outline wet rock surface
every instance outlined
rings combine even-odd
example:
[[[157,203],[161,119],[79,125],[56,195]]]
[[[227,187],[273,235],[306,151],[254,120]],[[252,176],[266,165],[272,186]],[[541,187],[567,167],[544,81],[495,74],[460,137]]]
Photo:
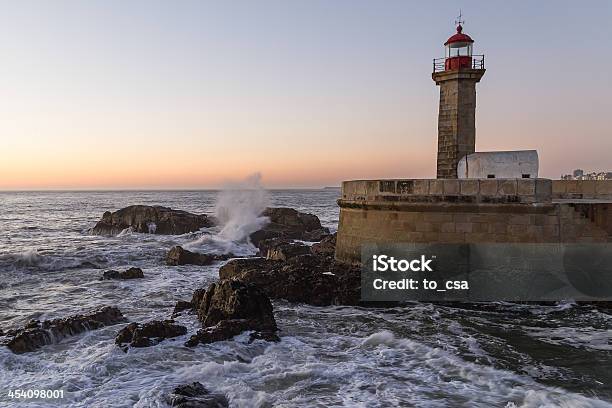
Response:
[[[171,266],[186,265],[209,265],[217,261],[226,260],[234,256],[233,254],[225,254],[221,255],[209,254],[203,254],[192,252],[183,248],[180,246],[173,246],[166,255],[166,264]]]
[[[126,321],[120,310],[115,307],[107,306],[84,315],[76,315],[65,318],[55,319],[41,322],[36,320],[30,321],[23,329],[11,330],[4,334],[9,338],[6,345],[10,350],[17,354],[34,351],[39,348],[49,344],[55,344],[64,338],[78,334],[89,330],[93,330]]]
[[[115,339],[115,343],[125,351],[130,347],[149,347],[157,344],[165,339],[177,337],[187,333],[187,328],[183,326],[175,324],[174,320],[166,320],[162,321],[153,321],[142,324],[140,323],[129,323],[126,327],[119,331]]]
[[[263,291],[254,285],[232,280],[222,280],[212,284],[204,293],[200,290],[195,292],[192,302],[203,328],[190,338],[186,345],[194,346],[200,343],[208,343],[230,339],[235,336],[245,331],[254,331],[260,333],[257,338],[264,338],[277,339],[275,333],[278,329],[274,318],[272,304]]]
[[[274,238],[293,239],[309,241],[318,240],[330,232],[328,229],[322,226],[318,217],[314,215],[300,212],[292,208],[279,207],[277,208],[267,208],[262,215],[268,217],[271,221],[264,228],[250,235],[250,239],[253,244],[261,250],[260,245],[263,241]]]
[[[191,301],[178,300],[173,310],[172,315],[173,318],[177,316],[182,314],[184,312],[192,312],[194,311],[194,307]]]
[[[194,382],[194,383],[182,385],[175,388],[166,398],[169,405],[173,407],[188,408],[224,408],[229,407],[229,402],[225,396],[226,395],[212,393],[203,385],[199,382]]]
[[[126,228],[130,228],[135,232],[141,233],[164,234],[175,235],[198,231],[200,228],[213,226],[213,221],[205,215],[192,214],[186,211],[172,209],[167,207],[157,206],[133,205],[124,208],[114,212],[105,212],[99,222],[92,228],[92,233],[100,235],[117,235]]]
[[[220,268],[219,275],[221,279],[234,279],[242,282],[254,284],[260,288],[272,299],[285,299],[292,302],[297,302],[320,306],[336,304],[347,305],[359,305],[360,291],[360,272],[359,267],[336,262],[333,257],[335,246],[335,236],[329,236],[325,240],[309,249],[310,253],[287,257],[274,256],[269,259],[260,258],[242,259],[231,260]],[[274,253],[271,248],[268,253]]]
[[[113,270],[105,271],[100,279],[101,280],[118,280],[137,279],[144,278],[144,274],[142,269],[133,267],[126,270],[122,272]]]
[[[311,253],[315,255],[333,257],[335,253],[336,242],[336,238],[337,234],[335,233],[326,236],[321,240],[310,247]]]
[[[286,240],[272,240],[274,242],[269,242],[270,240],[268,240],[266,253],[265,258],[269,260],[286,261],[290,259],[300,255],[304,255],[310,253],[310,247],[306,245],[298,243],[285,241]]]

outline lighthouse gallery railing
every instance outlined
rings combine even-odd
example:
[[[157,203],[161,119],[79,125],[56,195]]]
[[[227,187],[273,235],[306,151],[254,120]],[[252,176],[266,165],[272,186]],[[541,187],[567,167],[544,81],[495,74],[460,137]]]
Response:
[[[472,60],[471,65],[471,69],[485,69],[485,55],[472,55],[471,58]],[[445,61],[446,63],[447,58],[437,58],[433,60],[433,72],[442,72],[446,70]]]

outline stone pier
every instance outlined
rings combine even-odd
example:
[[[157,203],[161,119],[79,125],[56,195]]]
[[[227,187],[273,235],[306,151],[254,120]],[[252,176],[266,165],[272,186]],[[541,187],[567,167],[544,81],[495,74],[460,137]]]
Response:
[[[341,261],[355,263],[360,262],[361,245],[367,243],[492,243],[498,242],[541,243],[612,242],[612,181],[603,181],[592,184],[562,184],[546,179],[409,179],[405,180],[363,180],[342,182],[342,196],[338,201],[340,208],[340,217],[335,258]]]

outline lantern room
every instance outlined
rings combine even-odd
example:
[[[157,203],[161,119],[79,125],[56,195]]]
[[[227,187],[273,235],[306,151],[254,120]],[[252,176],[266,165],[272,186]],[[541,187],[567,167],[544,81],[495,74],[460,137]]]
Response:
[[[473,46],[474,40],[468,35],[463,32],[462,22],[458,20],[456,28],[456,33],[449,38],[445,43],[445,54],[444,58],[437,58],[433,60],[433,73],[468,69],[475,70],[484,70],[484,55],[473,55]]]
[[[458,24],[456,30],[457,32],[448,39],[445,43],[445,70],[452,70],[464,68],[470,69],[473,68],[472,59],[474,40],[468,35],[463,33],[463,28],[461,24]]]

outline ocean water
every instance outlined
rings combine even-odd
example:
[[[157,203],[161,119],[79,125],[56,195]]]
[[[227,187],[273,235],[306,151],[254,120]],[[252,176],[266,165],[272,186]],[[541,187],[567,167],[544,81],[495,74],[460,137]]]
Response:
[[[31,353],[17,355],[0,346],[0,407],[166,407],[164,396],[178,384],[199,381],[212,391],[226,394],[233,407],[461,407],[612,407],[612,315],[596,309],[567,302],[553,306],[494,304],[478,308],[418,303],[396,308],[316,307],[277,301],[273,303],[282,341],[278,343],[256,342],[249,345],[247,335],[238,336],[235,340],[189,348],[182,346],[189,335],[164,341],[156,346],[122,352],[113,341],[122,324],[80,334]],[[131,322],[169,318],[177,299],[189,300],[194,289],[215,282],[219,265],[168,267],[163,262],[166,251],[177,243],[204,252],[232,251],[245,255],[253,252],[253,248],[216,228],[179,236],[163,236],[125,232],[115,237],[93,236],[88,231],[103,214],[131,204],[154,204],[201,213],[215,214],[219,191],[166,191],[162,192],[44,192],[0,193],[0,329],[19,327],[31,319],[49,319],[87,311],[103,305],[117,305]],[[337,189],[269,191],[270,205],[292,207],[318,215],[324,224],[335,231],[338,222]],[[8,390],[63,389],[62,400],[10,400]],[[105,269],[124,269],[131,266],[143,268],[145,279],[125,282],[97,280]],[[193,333],[199,326],[194,316],[182,316],[177,319]]]

